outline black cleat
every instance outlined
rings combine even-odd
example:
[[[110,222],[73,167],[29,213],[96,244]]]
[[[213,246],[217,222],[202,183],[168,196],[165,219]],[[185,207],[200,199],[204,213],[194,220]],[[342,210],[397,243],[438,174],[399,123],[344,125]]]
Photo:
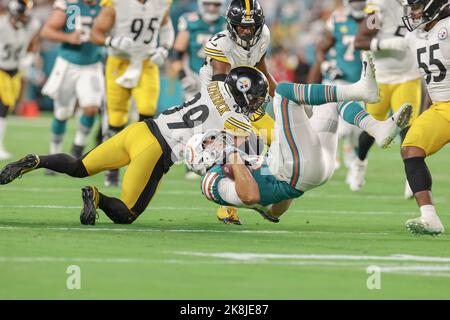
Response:
[[[106,187],[118,187],[119,185],[119,170],[115,169],[117,170],[111,170],[107,171],[105,175],[105,179],[104,183]]]
[[[71,155],[77,159],[81,158],[83,156],[84,146],[81,146],[73,144],[72,148],[71,149]]]
[[[96,221],[98,218],[98,214],[96,210],[98,208],[99,196],[99,192],[95,186],[88,186],[83,188],[82,189],[83,208],[81,211],[80,216],[80,220],[81,224],[86,225],[95,225]]]
[[[15,162],[8,164],[4,168],[0,170],[0,185],[8,184],[18,178],[21,178],[24,174],[29,172],[37,168],[40,162],[39,156],[31,154]]]

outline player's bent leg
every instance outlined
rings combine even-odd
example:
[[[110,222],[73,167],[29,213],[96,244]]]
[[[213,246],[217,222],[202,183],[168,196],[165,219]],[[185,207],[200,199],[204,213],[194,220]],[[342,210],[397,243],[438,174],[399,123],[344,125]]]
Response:
[[[99,108],[97,107],[88,107],[83,109],[83,114],[80,116],[79,123],[73,144],[72,146],[71,153],[74,157],[79,158],[83,155],[84,149],[87,143],[87,140],[96,120],[96,116],[98,112]]]

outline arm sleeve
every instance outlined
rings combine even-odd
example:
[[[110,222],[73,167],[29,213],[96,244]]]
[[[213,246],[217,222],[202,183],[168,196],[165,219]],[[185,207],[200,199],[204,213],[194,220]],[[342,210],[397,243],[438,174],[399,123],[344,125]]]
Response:
[[[289,83],[285,82],[283,83],[279,83],[276,89],[276,93],[283,97],[288,99],[297,103],[301,103],[300,102],[297,96],[296,88],[296,84],[294,83]]]

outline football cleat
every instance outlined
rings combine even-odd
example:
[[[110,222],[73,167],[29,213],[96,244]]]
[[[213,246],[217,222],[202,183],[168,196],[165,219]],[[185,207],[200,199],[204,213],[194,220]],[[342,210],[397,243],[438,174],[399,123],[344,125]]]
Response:
[[[361,77],[359,81],[352,86],[354,91],[361,93],[361,99],[369,103],[373,104],[378,102],[380,98],[379,90],[375,75],[376,70],[374,64],[372,55],[367,52],[363,54],[363,67]]]
[[[96,210],[98,208],[99,198],[99,194],[98,189],[94,186],[89,186],[82,188],[83,210],[82,208],[80,215],[80,220],[81,224],[86,225],[95,225],[96,219],[98,219],[98,214]]]
[[[403,129],[409,124],[413,111],[412,105],[407,103],[402,106],[395,114],[386,120],[380,123],[380,125],[375,128],[374,137],[377,145],[382,148],[386,149],[392,145],[395,139],[401,131]]]
[[[229,224],[242,225],[242,224],[238,215],[237,214],[237,209],[232,207],[228,207],[222,206],[220,207],[219,207],[216,213],[218,220],[226,224]]]
[[[267,212],[268,210],[261,206],[257,206],[257,207],[252,208],[259,213],[264,219],[274,223],[278,223],[280,222],[279,218],[277,218],[273,216]]]
[[[408,220],[405,225],[408,231],[414,235],[427,235],[436,236],[440,234],[444,233],[444,227],[438,217],[432,221],[428,221],[420,216],[419,218]]]
[[[106,172],[105,177],[104,185],[107,187],[118,187],[119,185],[119,170],[115,169],[116,170],[110,170]]]
[[[349,186],[351,191],[356,192],[360,191],[360,189],[364,186],[365,182],[365,176],[368,164],[368,160],[366,159],[362,162],[357,156],[352,163],[352,165],[350,166],[346,181],[346,182]]]
[[[0,172],[0,185],[8,184],[18,178],[21,178],[24,174],[29,172],[37,168],[40,162],[39,156],[31,154],[15,162],[9,164],[4,167]]]

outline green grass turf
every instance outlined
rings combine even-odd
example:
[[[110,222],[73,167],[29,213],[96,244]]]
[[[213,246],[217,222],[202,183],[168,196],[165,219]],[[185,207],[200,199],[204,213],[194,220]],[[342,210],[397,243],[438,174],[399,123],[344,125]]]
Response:
[[[215,205],[201,197],[198,182],[184,181],[182,166],[177,166],[166,176],[158,193],[144,214],[131,226],[114,226],[102,212],[95,227],[80,226],[81,187],[95,183],[107,194],[118,195],[120,190],[103,187],[103,175],[82,180],[63,177],[45,177],[42,171],[34,172],[7,186],[0,186],[0,298],[5,299],[110,299],[317,299],[385,299],[450,298],[450,239],[448,235],[436,237],[415,237],[408,234],[403,226],[406,219],[415,217],[418,211],[414,201],[403,201],[404,174],[397,147],[385,152],[375,148],[371,154],[366,187],[358,194],[351,193],[344,184],[345,170],[339,170],[331,182],[299,199],[278,225],[266,222],[253,212],[241,210],[242,226],[229,226],[218,223],[215,217]],[[11,118],[6,146],[18,157],[30,152],[47,153],[50,118],[32,120]],[[448,170],[450,148],[446,148],[428,161],[433,174],[436,203],[445,225],[450,229],[450,176]],[[67,267],[74,264],[81,268],[81,290],[67,290]],[[390,269],[381,269],[381,290],[368,290],[366,283],[369,276],[366,269],[372,265]],[[391,255],[446,257],[427,261]],[[73,127],[66,142],[68,151],[73,133]]]

